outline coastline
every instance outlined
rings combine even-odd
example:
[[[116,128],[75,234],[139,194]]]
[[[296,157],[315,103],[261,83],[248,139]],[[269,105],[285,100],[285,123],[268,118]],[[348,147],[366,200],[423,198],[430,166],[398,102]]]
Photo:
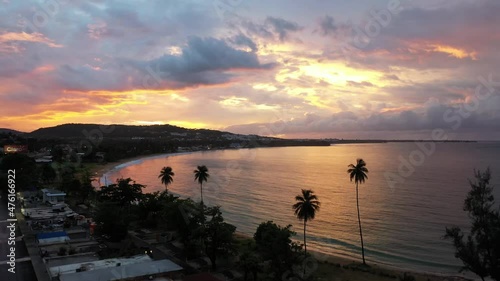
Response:
[[[416,279],[416,281],[455,281],[478,280],[462,276],[457,272],[456,274],[443,274],[420,271],[409,269],[400,268],[368,261],[368,267],[363,266],[360,259],[354,259],[330,253],[326,254],[315,250],[307,250],[318,263],[312,266],[321,277],[332,278],[334,277],[342,279],[319,279],[322,280],[355,280],[374,281],[397,280],[405,274],[412,274]],[[244,233],[236,231],[234,235],[236,240],[240,240],[253,239],[253,237]]]
[[[113,170],[117,167],[132,162],[165,156],[169,156],[184,155],[194,153],[199,151],[191,151],[187,152],[183,152],[163,153],[152,154],[132,157],[126,158],[113,162],[109,162],[95,165],[89,168],[89,173],[90,172],[94,181],[100,182],[100,179],[107,173]]]
[[[426,272],[410,269],[399,268],[395,266],[370,262],[368,268],[364,268],[359,260],[329,253],[323,253],[319,251],[310,250],[307,252],[311,253],[318,262],[318,272],[323,276],[336,276],[341,275],[348,279],[355,280],[380,281],[391,280],[398,280],[391,276],[402,276],[406,273],[410,274],[416,277],[416,281],[421,281],[470,280],[476,280],[469,277],[465,277],[457,272],[456,274],[445,274]],[[117,167],[131,162],[153,158],[189,154],[197,151],[192,152],[166,153],[154,154],[125,158],[118,161],[99,164],[90,168],[90,171],[95,179],[100,180],[104,175]],[[234,235],[236,239],[253,239],[252,236],[237,231]],[[331,280],[329,279],[321,279],[324,280]]]

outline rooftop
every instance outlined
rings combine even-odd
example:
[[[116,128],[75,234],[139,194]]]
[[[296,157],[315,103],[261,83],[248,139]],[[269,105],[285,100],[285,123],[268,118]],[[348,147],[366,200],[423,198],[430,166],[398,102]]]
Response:
[[[91,271],[108,268],[117,267],[119,263],[121,267],[126,265],[140,263],[153,260],[147,255],[138,255],[130,258],[115,258],[83,263],[76,263],[59,266],[49,267],[49,274],[52,276],[62,275],[75,273],[77,269],[82,268],[86,268],[87,271]]]
[[[76,272],[62,275],[59,277],[60,281],[77,281],[100,280],[118,280],[150,275],[169,272],[174,272],[182,270],[183,268],[169,260],[146,261],[132,264],[117,266],[110,268],[104,268],[81,272]]]
[[[62,191],[54,189],[49,189],[45,188],[47,189],[42,189],[43,194],[44,193],[46,193],[47,196],[63,196],[67,194]]]
[[[55,212],[52,207],[45,206],[41,207],[31,208],[21,208],[21,212],[25,217],[29,217],[34,220],[41,219],[51,219],[56,218],[58,217],[63,219],[64,218],[79,215],[73,211],[66,205],[65,207],[65,211],[61,212]]]

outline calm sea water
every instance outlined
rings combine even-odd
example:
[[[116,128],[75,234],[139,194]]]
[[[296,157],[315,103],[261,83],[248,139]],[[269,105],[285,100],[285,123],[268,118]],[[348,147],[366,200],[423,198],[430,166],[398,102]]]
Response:
[[[237,226],[237,231],[252,235],[260,222],[271,220],[282,225],[293,224],[297,239],[302,239],[302,224],[294,216],[291,206],[301,189],[312,189],[318,196],[322,205],[316,219],[308,224],[308,248],[324,253],[343,256],[354,259],[360,259],[360,246],[355,199],[355,184],[350,182],[346,171],[348,164],[355,163],[356,157],[366,160],[369,171],[367,183],[360,185],[360,207],[367,261],[410,269],[442,273],[455,273],[461,264],[455,257],[451,242],[442,239],[446,226],[457,225],[466,228],[468,224],[467,214],[462,211],[464,199],[469,189],[468,178],[472,178],[474,169],[484,169],[490,165],[493,176],[493,183],[500,184],[500,143],[481,142],[477,143],[456,143],[436,144],[435,151],[429,156],[414,151],[420,150],[415,143],[358,144],[334,145],[327,147],[300,147],[266,148],[199,152],[181,155],[166,155],[143,159],[118,166],[104,176],[108,183],[120,177],[131,177],[139,183],[147,185],[145,193],[164,189],[157,176],[163,166],[171,166],[175,173],[174,182],[168,189],[175,194],[200,200],[200,187],[194,180],[193,171],[197,165],[206,165],[209,169],[210,177],[208,183],[204,185],[204,202],[209,205],[221,205],[227,221]],[[404,159],[409,159],[410,154],[414,157],[412,161],[416,165],[413,174],[403,177],[404,182],[391,187],[385,175],[389,171],[399,176],[398,169]],[[496,199],[500,200],[500,188],[496,188]]]

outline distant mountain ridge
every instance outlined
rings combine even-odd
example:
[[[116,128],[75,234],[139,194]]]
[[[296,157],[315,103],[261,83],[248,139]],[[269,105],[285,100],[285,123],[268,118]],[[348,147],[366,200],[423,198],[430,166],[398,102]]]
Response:
[[[51,127],[41,128],[27,134],[27,136],[37,138],[85,138],[89,135],[96,134],[96,132],[101,132],[104,136],[114,138],[127,138],[136,137],[153,138],[157,137],[170,136],[173,134],[201,134],[205,137],[211,136],[216,137],[227,134],[235,135],[231,133],[216,130],[202,129],[189,129],[167,124],[163,125],[122,125],[114,124],[110,125],[70,123],[71,124],[64,124]]]
[[[4,134],[13,133],[11,134],[22,135],[27,133],[25,132],[23,132],[11,129],[5,128],[0,128],[0,134]]]

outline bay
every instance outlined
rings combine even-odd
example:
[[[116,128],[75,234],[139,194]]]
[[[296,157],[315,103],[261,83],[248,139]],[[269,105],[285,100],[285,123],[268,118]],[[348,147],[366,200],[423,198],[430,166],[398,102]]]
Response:
[[[207,165],[211,177],[203,187],[205,205],[222,205],[223,214],[227,221],[237,226],[238,231],[252,236],[260,222],[271,220],[283,226],[293,224],[297,240],[302,240],[302,223],[293,215],[292,204],[301,189],[312,189],[321,201],[321,208],[315,219],[308,224],[308,248],[323,253],[355,259],[360,259],[360,246],[356,208],[355,185],[349,179],[346,167],[360,157],[365,160],[369,169],[368,180],[360,186],[360,208],[367,261],[413,270],[437,273],[456,273],[461,264],[455,257],[451,242],[443,239],[445,227],[455,225],[467,229],[468,217],[462,210],[465,197],[470,188],[468,179],[473,178],[473,170],[491,168],[494,185],[500,182],[500,142],[478,142],[474,143],[394,143],[333,145],[328,147],[286,147],[207,151],[176,155],[163,155],[151,157],[120,165],[109,171],[101,181],[109,183],[121,177],[129,177],[146,186],[144,193],[165,190],[157,176],[163,166],[171,166],[175,173],[173,184],[169,186],[169,191],[180,196],[200,200],[200,186],[194,180],[193,170],[199,165]],[[500,193],[498,187],[495,191],[496,198],[500,200]]]

